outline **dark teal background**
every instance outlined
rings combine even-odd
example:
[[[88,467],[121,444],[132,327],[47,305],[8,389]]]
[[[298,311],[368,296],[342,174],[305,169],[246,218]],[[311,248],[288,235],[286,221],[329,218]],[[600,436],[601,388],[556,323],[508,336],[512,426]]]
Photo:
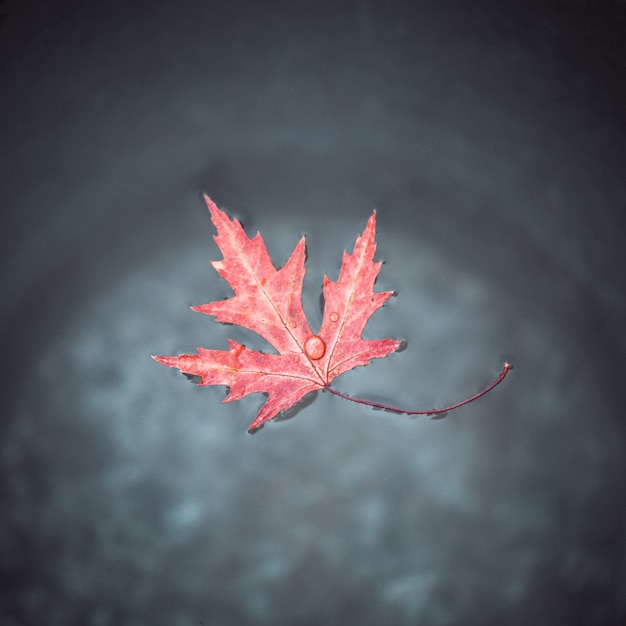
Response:
[[[3,1],[0,5],[0,261],[2,296],[0,311],[0,622],[4,625],[180,626],[248,624],[609,625],[626,621],[626,435],[624,423],[626,334],[625,214],[626,10],[622,2],[286,2],[280,3]],[[342,257],[375,208],[378,212],[378,258],[385,260],[377,287],[399,293],[369,323],[365,336],[405,338],[407,350],[338,378],[333,385],[348,394],[414,409],[442,406],[470,395],[496,377],[505,359],[516,365],[509,378],[491,394],[440,421],[375,412],[324,393],[310,396],[301,408],[250,437],[245,430],[264,399],[258,395],[225,405],[223,388],[199,389],[148,356],[225,346],[229,336],[255,349],[271,349],[253,334],[192,312],[187,307],[230,295],[208,262],[219,257],[202,192],[242,220],[250,235],[260,230],[277,265],[284,262],[303,232],[309,247],[303,302],[313,328],[321,322],[319,295],[324,272],[336,279]]]

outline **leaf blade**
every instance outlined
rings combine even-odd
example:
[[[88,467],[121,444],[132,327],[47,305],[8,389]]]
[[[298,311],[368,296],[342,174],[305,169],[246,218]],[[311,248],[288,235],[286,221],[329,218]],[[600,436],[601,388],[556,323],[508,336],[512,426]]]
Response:
[[[382,358],[395,351],[400,347],[402,342],[390,339],[372,341],[362,339],[361,335],[371,316],[392,296],[394,292],[374,292],[374,284],[383,263],[372,261],[376,250],[375,236],[376,222],[375,211],[370,217],[362,234],[357,238],[352,253],[344,252],[340,273],[336,283],[324,276],[323,290],[325,301],[324,317],[318,334],[327,344],[327,354],[324,365],[328,382],[339,375],[358,366],[366,365],[374,358]]]
[[[233,289],[235,297],[194,307],[195,311],[212,315],[219,321],[238,325],[254,331],[268,341],[279,353],[290,352],[302,352],[305,340],[312,334],[301,303],[302,284],[305,273],[305,239],[301,238],[285,265],[279,270],[275,269],[260,233],[250,240],[236,219],[231,219],[205,196],[212,220],[218,231],[215,240],[224,257],[223,261],[215,261],[211,264]]]
[[[206,203],[217,231],[215,241],[224,259],[211,262],[219,275],[227,281],[235,293],[234,297],[193,307],[196,311],[214,316],[217,321],[238,325],[252,330],[265,339],[277,350],[278,354],[264,354],[229,339],[229,351],[198,348],[196,354],[182,354],[178,356],[152,356],[157,362],[200,377],[200,385],[225,385],[229,390],[224,402],[232,402],[254,393],[264,393],[268,397],[247,430],[252,431],[293,405],[311,392],[328,386],[333,378],[359,365],[366,365],[374,358],[381,358],[396,350],[401,342],[392,339],[364,340],[361,334],[370,317],[391,296],[393,292],[374,292],[373,287],[382,263],[373,261],[375,250],[375,212],[370,218],[362,235],[357,238],[352,254],[344,253],[338,281],[334,283],[325,276],[323,288],[327,303],[319,336],[314,336],[306,319],[301,298],[305,267],[306,246],[304,237],[300,239],[285,265],[276,270],[260,233],[249,239],[238,220],[230,218],[205,195]]]

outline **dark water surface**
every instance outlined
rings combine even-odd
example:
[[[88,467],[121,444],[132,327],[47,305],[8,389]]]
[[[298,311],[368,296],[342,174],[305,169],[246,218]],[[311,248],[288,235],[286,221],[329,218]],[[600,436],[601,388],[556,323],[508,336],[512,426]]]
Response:
[[[3,290],[0,325],[3,358],[0,435],[0,623],[7,626],[260,624],[609,625],[626,621],[626,401],[625,142],[624,5],[577,2],[530,3],[515,9],[496,3],[310,3],[104,2],[0,3],[1,266]],[[407,350],[341,376],[333,385],[348,394],[409,408],[441,406],[472,394],[497,376],[505,358],[516,365],[508,380],[489,395],[440,421],[376,412],[320,392],[290,419],[271,422],[252,437],[245,430],[264,400],[260,395],[223,405],[224,388],[198,388],[148,356],[224,346],[229,336],[254,348],[267,348],[254,334],[192,312],[187,307],[230,295],[208,262],[220,257],[201,192],[241,219],[250,235],[260,229],[276,264],[283,264],[302,233],[307,233],[308,268],[303,299],[312,328],[320,324],[319,293],[324,272],[336,279],[343,249],[350,248],[374,208],[378,211],[378,258],[386,260],[376,288],[399,292],[368,324],[365,336],[405,338]]]

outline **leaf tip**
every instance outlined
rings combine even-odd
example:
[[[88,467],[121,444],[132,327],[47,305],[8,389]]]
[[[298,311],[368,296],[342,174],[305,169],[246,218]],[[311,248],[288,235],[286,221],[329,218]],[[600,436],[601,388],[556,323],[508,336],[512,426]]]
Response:
[[[374,231],[376,226],[377,212],[375,208],[368,220],[366,227],[366,229],[368,229],[371,227]]]
[[[152,359],[160,364],[172,367],[172,359],[176,357],[167,356],[155,355],[150,355]]]
[[[220,209],[218,207],[214,201],[206,194],[203,194],[204,199],[207,206],[212,215],[215,213],[221,213]]]
[[[260,420],[258,415],[249,426],[247,430],[248,434],[254,434],[260,431],[260,430],[264,425],[268,418],[261,418]]]

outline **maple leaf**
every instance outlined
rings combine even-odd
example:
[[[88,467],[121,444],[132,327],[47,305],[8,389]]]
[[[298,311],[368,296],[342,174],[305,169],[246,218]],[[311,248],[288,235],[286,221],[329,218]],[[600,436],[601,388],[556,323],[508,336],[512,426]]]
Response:
[[[373,292],[374,283],[383,262],[374,262],[376,214],[371,215],[363,233],[357,238],[352,255],[345,252],[338,280],[334,282],[324,275],[323,289],[325,304],[322,324],[317,336],[311,331],[302,306],[301,295],[305,270],[305,237],[301,238],[285,265],[276,270],[260,233],[250,240],[238,221],[230,218],[205,196],[212,220],[218,231],[215,241],[224,257],[222,261],[212,261],[213,268],[232,286],[235,296],[229,299],[192,307],[196,311],[214,316],[217,321],[235,324],[252,330],[265,339],[277,350],[278,354],[267,354],[252,350],[232,340],[228,351],[198,348],[196,353],[177,356],[154,356],[155,361],[200,378],[200,385],[224,385],[230,388],[225,402],[235,401],[249,394],[260,392],[268,394],[268,399],[247,430],[253,430],[295,404],[310,392],[327,387],[334,378],[355,367],[368,364],[372,359],[384,357],[398,349],[402,341],[390,339],[374,340],[362,339],[361,334],[371,315],[386,302],[393,292]]]
[[[301,238],[285,265],[278,270],[274,267],[260,232],[251,240],[236,219],[230,219],[209,197],[204,196],[218,234],[214,238],[224,258],[211,264],[230,285],[236,296],[225,300],[192,307],[196,311],[214,316],[220,322],[234,324],[250,329],[268,341],[278,354],[268,354],[253,350],[229,339],[229,351],[198,348],[197,353],[174,356],[152,356],[159,363],[200,378],[200,385],[226,385],[229,391],[224,401],[231,402],[253,393],[266,393],[268,399],[248,428],[249,432],[288,409],[312,391],[323,389],[348,400],[405,414],[442,415],[482,396],[503,380],[511,366],[507,362],[498,379],[482,391],[449,407],[424,411],[405,410],[351,397],[330,387],[331,381],[341,374],[358,366],[367,365],[372,359],[384,357],[398,349],[403,342],[391,339],[367,340],[360,337],[371,315],[387,301],[394,292],[374,292],[374,284],[383,262],[374,262],[376,213],[371,215],[362,234],[357,239],[352,253],[344,252],[338,281],[333,282],[325,274],[323,282],[324,308],[323,320],[317,335],[313,334],[303,310],[301,297],[305,268],[305,237]]]

